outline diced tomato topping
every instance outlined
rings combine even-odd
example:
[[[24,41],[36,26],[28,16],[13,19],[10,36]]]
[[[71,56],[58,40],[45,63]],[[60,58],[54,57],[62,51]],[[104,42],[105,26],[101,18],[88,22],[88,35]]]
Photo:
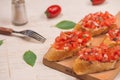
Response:
[[[54,44],[53,43],[54,48],[61,50],[69,50],[69,51],[77,48],[83,46],[85,46],[87,42],[91,39],[91,35],[87,32],[77,31],[73,30],[75,31],[61,32],[59,36],[56,37]]]
[[[120,28],[115,29],[109,30],[108,35],[110,39],[117,42],[118,41],[120,41]]]
[[[94,29],[103,27],[107,26],[105,27],[110,27],[111,25],[111,24],[115,23],[115,17],[113,15],[106,11],[105,13],[101,12],[97,12],[92,14],[93,13],[91,13],[84,17],[82,21],[82,25],[87,28],[91,28]]]
[[[103,45],[93,47],[91,48],[86,48],[86,47],[81,50],[78,52],[79,58],[87,61],[95,61],[104,62],[108,62],[112,61],[117,60],[120,58],[120,46],[117,46],[111,47],[101,44]]]

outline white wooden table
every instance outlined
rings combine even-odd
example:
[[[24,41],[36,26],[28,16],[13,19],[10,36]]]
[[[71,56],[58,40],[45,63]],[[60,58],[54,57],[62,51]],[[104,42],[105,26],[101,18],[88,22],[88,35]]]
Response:
[[[25,39],[15,36],[10,36],[0,35],[0,40],[4,39],[4,41],[3,45],[0,46],[0,80],[78,80],[75,78],[60,72],[52,69],[43,65],[42,63],[42,59],[47,50],[50,46],[54,40],[55,37],[59,34],[61,30],[52,26],[62,20],[71,20],[75,22],[77,22],[82,18],[89,13],[100,11],[108,11],[113,14],[116,15],[119,10],[120,12],[120,0],[105,0],[107,1],[103,4],[98,6],[92,6],[89,0],[26,0],[26,6],[29,23],[27,25],[21,26],[15,26],[11,24],[11,1],[9,0],[1,0],[0,5],[0,26],[8,27],[17,30],[31,29],[39,33],[48,39],[47,40],[44,44],[42,44],[38,42]],[[53,19],[47,19],[44,13],[44,12],[48,6],[52,5],[53,4],[57,4],[61,6],[62,8],[62,14],[61,14],[57,17]],[[37,56],[37,60],[34,67],[32,67],[26,64],[23,59],[23,55],[26,50],[32,50]],[[118,76],[114,79],[116,80],[120,80],[120,74],[118,74]]]

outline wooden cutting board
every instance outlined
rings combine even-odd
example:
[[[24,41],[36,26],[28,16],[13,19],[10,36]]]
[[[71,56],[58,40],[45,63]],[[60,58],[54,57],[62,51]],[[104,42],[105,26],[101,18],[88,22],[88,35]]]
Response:
[[[67,59],[62,61],[56,62],[52,62],[47,60],[45,55],[43,59],[43,64],[54,69],[62,72],[66,74],[70,75],[79,79],[86,80],[114,80],[115,76],[120,72],[120,66],[119,68],[120,64],[120,61],[116,66],[117,68],[116,69],[103,72],[93,74],[81,75],[77,75],[73,72],[72,67],[72,65],[76,57],[76,56],[72,58]],[[91,45],[97,45],[106,37],[104,35],[94,38],[95,39],[91,42],[94,43]]]
[[[43,64],[49,67],[62,72],[66,74],[70,75],[79,79],[86,80],[114,80],[114,79],[116,76],[120,71],[120,62],[118,62],[117,66],[116,64],[116,69],[102,72],[98,73],[83,75],[77,75],[73,72],[72,67],[72,65],[76,57],[70,58],[62,61],[56,62],[52,62],[47,60],[45,55],[43,59]],[[103,40],[105,37],[105,35],[101,35],[101,36],[95,38],[91,41],[93,46],[95,45],[99,45]],[[120,20],[120,12],[115,16],[117,16],[117,20],[116,22],[120,27],[120,22],[119,24]]]

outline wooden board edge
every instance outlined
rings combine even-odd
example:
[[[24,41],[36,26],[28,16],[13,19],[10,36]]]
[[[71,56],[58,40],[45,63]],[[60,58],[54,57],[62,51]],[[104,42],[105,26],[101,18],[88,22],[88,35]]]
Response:
[[[83,80],[101,80],[99,79],[98,79],[89,75],[90,74],[86,75],[77,75],[69,68],[59,64],[57,62],[53,62],[49,61],[45,58],[43,58],[43,63],[44,65],[56,70],[57,70],[64,73],[77,78]]]

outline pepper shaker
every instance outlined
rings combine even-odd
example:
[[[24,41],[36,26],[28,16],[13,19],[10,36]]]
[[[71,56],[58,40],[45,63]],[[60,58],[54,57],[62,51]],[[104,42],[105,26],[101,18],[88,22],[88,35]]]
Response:
[[[28,22],[27,17],[26,11],[25,8],[25,1],[23,0],[12,0],[12,23],[17,26],[20,26],[26,24]]]

